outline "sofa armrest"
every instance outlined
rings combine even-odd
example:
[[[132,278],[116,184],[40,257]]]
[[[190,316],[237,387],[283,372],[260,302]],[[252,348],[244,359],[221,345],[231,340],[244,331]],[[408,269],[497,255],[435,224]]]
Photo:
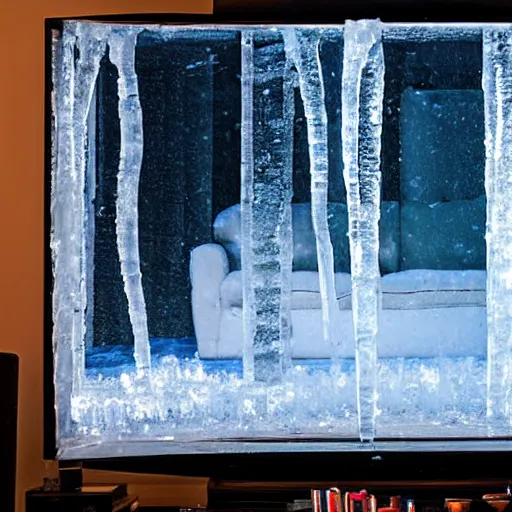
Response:
[[[229,264],[227,254],[224,248],[218,244],[211,243],[198,246],[192,250],[190,262],[190,275],[192,290],[191,294],[192,300],[192,311],[194,327],[200,358],[217,358],[221,313],[221,304],[220,295],[221,285],[229,272]]]

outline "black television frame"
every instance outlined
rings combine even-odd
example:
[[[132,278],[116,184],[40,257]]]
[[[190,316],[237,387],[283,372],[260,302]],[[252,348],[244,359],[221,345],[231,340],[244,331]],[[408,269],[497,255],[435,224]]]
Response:
[[[512,460],[512,450],[493,451],[449,450],[447,443],[446,450],[429,451],[387,450],[381,453],[371,449],[337,452],[319,452],[210,454],[170,455],[93,459],[83,461],[86,468],[193,476],[204,476],[219,480],[288,481],[379,481],[383,482],[410,481],[497,479],[506,482],[509,475],[505,465]],[[219,0],[214,2],[214,13],[210,15],[177,14],[95,15],[76,18],[99,21],[183,24],[256,24],[260,23],[309,24],[341,24],[348,19],[379,18],[384,22],[404,22],[419,23],[512,22],[512,5],[505,0],[394,0],[316,0],[313,7],[308,0],[280,0],[269,2],[254,0]],[[44,217],[44,443],[43,458],[57,459],[55,407],[53,376],[52,313],[52,293],[53,283],[50,242],[51,144],[51,53],[52,31],[61,27],[64,18],[47,18],[45,22],[45,142]]]

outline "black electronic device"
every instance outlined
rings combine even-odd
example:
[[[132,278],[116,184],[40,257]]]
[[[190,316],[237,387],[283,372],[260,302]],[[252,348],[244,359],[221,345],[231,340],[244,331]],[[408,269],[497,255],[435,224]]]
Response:
[[[0,353],[0,387],[1,391],[0,406],[0,462],[2,466],[0,482],[0,494],[2,501],[2,511],[9,512],[15,512],[16,455],[17,443],[17,421],[18,399],[18,382],[19,360],[17,354],[4,353]]]
[[[127,485],[98,485],[92,484],[83,486],[79,489],[74,491],[47,491],[43,488],[32,489],[26,492],[26,512],[81,512],[85,511],[104,512],[135,512],[139,507],[138,497],[127,494]]]

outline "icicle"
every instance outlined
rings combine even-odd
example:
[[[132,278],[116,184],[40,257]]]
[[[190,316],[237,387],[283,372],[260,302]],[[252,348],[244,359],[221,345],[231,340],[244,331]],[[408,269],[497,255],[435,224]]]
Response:
[[[93,255],[87,251],[90,241],[88,235],[94,237],[94,233],[88,233],[87,227],[89,220],[90,205],[85,201],[89,195],[86,191],[86,181],[87,167],[95,156],[88,153],[88,128],[89,116],[101,60],[105,54],[107,42],[110,32],[109,25],[84,22],[79,22],[74,25],[76,36],[76,52],[78,57],[75,63],[74,100],[75,105],[73,116],[75,170],[82,192],[79,197],[77,208],[84,213],[76,232],[81,234],[81,290],[82,302],[80,310],[80,315],[76,315],[75,333],[80,342],[76,345],[74,365],[75,382],[82,382],[85,366],[85,348],[87,320],[86,316],[92,314],[93,304],[93,296],[87,296],[92,289],[91,279],[93,279],[92,266],[88,260],[93,260]]]
[[[79,213],[75,205],[80,191],[74,172],[73,119],[74,62],[75,34],[65,28],[60,42],[55,47],[54,87],[53,106],[55,118],[55,166],[52,171],[51,209],[52,223],[52,237],[51,241],[54,283],[53,294],[53,310],[54,380],[58,407],[57,428],[59,439],[69,433],[71,422],[71,400],[74,382],[77,376],[70,368],[74,368],[73,360],[77,343],[73,330],[75,311],[80,311],[80,243],[73,234],[75,221],[73,213]]]
[[[287,56],[285,64],[285,69],[283,81],[283,97],[284,135],[283,147],[284,151],[284,169],[287,174],[284,178],[286,185],[284,191],[285,195],[282,216],[280,223],[280,248],[281,280],[281,335],[284,353],[284,367],[291,367],[291,340],[292,334],[291,309],[293,254],[293,226],[292,209],[293,187],[293,160],[295,101],[296,72],[292,69],[293,63]]]
[[[486,161],[485,180],[487,200],[487,316],[488,338],[487,388],[487,417],[491,433],[508,433],[511,421],[512,377],[512,213],[510,206],[512,199],[512,110],[510,106],[512,102],[512,27],[484,28],[483,39],[483,73],[482,78],[485,108],[485,131]]]
[[[87,163],[85,171],[85,192],[84,196],[85,206],[84,251],[84,274],[86,277],[84,286],[85,292],[86,313],[85,316],[85,333],[84,340],[86,350],[92,348],[94,343],[94,279],[95,257],[95,242],[96,220],[95,216],[96,208],[96,189],[97,185],[96,174],[96,164],[97,114],[98,116],[96,88],[91,101],[87,122],[87,137],[86,141],[87,151]]]
[[[300,89],[307,121],[310,161],[312,218],[316,239],[320,292],[322,304],[323,328],[324,339],[332,346],[332,357],[337,360],[341,348],[340,317],[335,285],[333,248],[331,242],[328,221],[328,143],[327,116],[324,87],[319,52],[320,31],[308,29],[289,29],[285,31],[286,50],[298,70]]]
[[[140,268],[138,222],[138,192],[143,153],[143,132],[142,115],[138,87],[138,79],[135,68],[135,52],[138,35],[142,28],[128,28],[113,31],[109,43],[111,62],[117,67],[119,75],[118,84],[120,126],[121,130],[121,146],[118,179],[118,192],[116,206],[117,243],[125,291],[128,300],[129,312],[134,338],[134,354],[137,370],[143,376],[147,376],[151,366],[151,360],[146,308]]]
[[[244,339],[244,378],[268,382],[279,382],[289,362],[285,359],[289,356],[289,299],[283,296],[287,291],[287,285],[291,272],[291,217],[289,209],[292,190],[291,144],[289,117],[291,113],[289,98],[291,84],[284,80],[285,70],[284,46],[271,30],[254,32],[244,32],[242,38],[242,118],[242,248]]]
[[[382,42],[382,30],[380,22],[363,20],[358,22],[347,21],[344,31],[344,59],[342,83],[342,137],[344,170],[349,218],[354,325],[356,344],[356,368],[358,411],[360,437],[362,441],[372,441],[374,437],[377,394],[377,339],[380,298],[379,241],[380,189],[381,180],[380,159],[384,78],[384,64]]]
[[[88,299],[86,293],[89,276],[87,271],[85,228],[88,205],[85,204],[85,190],[87,121],[100,63],[105,51],[109,29],[102,25],[72,22],[64,25],[59,51],[55,53],[54,97],[55,127],[55,155],[52,182],[52,252],[54,267],[54,343],[56,347],[55,367],[58,402],[61,406],[62,418],[68,415],[66,408],[72,395],[80,392],[84,376],[85,364],[84,349],[86,324],[85,319]],[[69,418],[62,421],[59,428],[65,431],[70,427]]]
[[[249,31],[243,31],[241,41],[241,71],[242,103],[241,151],[241,248],[243,291],[243,373],[245,380],[254,380],[254,351],[253,342],[255,318],[255,303],[253,281],[252,251],[249,245],[253,230],[253,220],[254,184],[253,173],[254,169],[253,146],[253,91],[254,83],[253,60],[253,33]]]

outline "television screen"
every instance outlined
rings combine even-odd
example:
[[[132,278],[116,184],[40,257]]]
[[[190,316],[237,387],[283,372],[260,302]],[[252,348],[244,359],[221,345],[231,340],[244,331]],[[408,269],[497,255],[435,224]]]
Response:
[[[50,220],[52,328],[58,457],[75,458],[188,453],[344,450],[406,446],[429,450],[438,446],[491,447],[512,432],[512,24],[388,24],[375,20],[348,21],[342,25],[143,24],[65,20],[52,33],[51,77]]]

